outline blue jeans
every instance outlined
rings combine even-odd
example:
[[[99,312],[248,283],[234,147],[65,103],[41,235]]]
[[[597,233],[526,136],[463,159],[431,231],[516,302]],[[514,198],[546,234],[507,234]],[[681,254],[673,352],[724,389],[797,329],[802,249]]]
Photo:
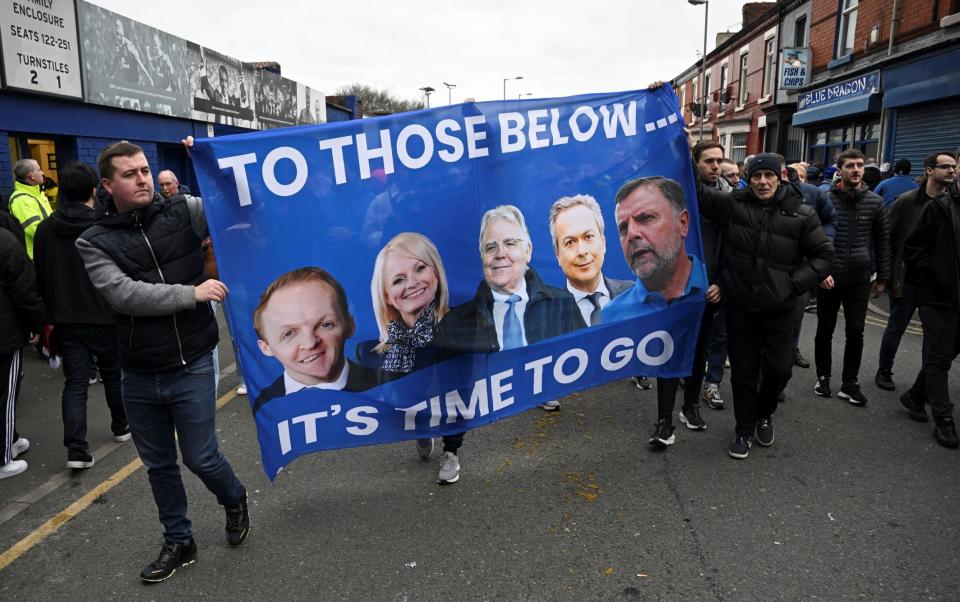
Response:
[[[724,305],[722,303],[719,311],[715,314],[709,341],[708,345],[707,368],[706,374],[703,382],[718,385],[722,382],[727,355],[727,334]]]
[[[911,285],[903,285],[902,296],[898,298],[890,296],[890,313],[886,327],[883,334],[879,354],[878,367],[880,371],[892,372],[895,357],[903,335],[908,327],[909,323],[918,307],[918,292],[916,287]]]
[[[184,465],[197,475],[223,506],[236,506],[245,495],[245,489],[218,448],[215,425],[216,405],[212,352],[181,368],[157,373],[122,371],[122,391],[127,417],[140,458],[147,467],[149,480],[167,543],[187,543],[192,536],[192,525],[187,516],[187,499],[177,461],[177,435]]]

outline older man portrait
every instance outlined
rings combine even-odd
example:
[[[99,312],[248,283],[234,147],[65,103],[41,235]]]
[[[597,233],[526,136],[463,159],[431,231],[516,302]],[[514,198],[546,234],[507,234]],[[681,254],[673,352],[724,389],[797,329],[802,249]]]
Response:
[[[623,185],[615,197],[617,228],[625,260],[637,279],[629,289],[615,299],[602,310],[603,322],[611,322],[648,314],[666,307],[675,300],[703,295],[708,285],[703,264],[697,257],[688,255],[685,246],[685,239],[690,226],[690,218],[681,188],[677,182],[658,176],[634,179]]]
[[[479,245],[483,269],[483,278],[473,299],[451,309],[441,322],[433,345],[448,353],[489,352],[517,348],[569,332],[585,326],[581,313],[573,296],[565,290],[546,285],[534,269],[529,266],[533,249],[524,216],[516,206],[501,205],[486,212],[482,218]]]

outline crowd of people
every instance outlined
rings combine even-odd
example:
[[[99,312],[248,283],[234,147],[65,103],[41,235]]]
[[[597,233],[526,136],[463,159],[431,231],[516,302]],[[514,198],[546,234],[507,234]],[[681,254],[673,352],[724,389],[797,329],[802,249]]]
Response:
[[[721,411],[727,406],[718,389],[729,364],[736,427],[728,455],[746,459],[753,443],[774,445],[774,414],[795,367],[811,367],[798,348],[805,310],[817,310],[812,394],[833,396],[832,348],[840,307],[844,316],[845,339],[838,397],[857,407],[869,403],[859,384],[865,323],[870,297],[889,294],[890,313],[879,353],[875,382],[881,389],[894,390],[893,365],[899,343],[917,308],[924,328],[922,368],[899,398],[911,419],[934,422],[933,438],[947,448],[959,447],[948,383],[949,367],[960,351],[960,209],[956,152],[933,152],[924,160],[922,177],[912,180],[909,162],[897,161],[891,177],[867,185],[868,159],[855,148],[841,152],[831,170],[764,152],[738,163],[725,157],[722,144],[706,141],[691,145],[703,245],[702,265],[681,246],[689,227],[689,206],[676,182],[654,176],[624,183],[615,198],[616,227],[625,258],[637,282],[610,280],[601,271],[605,246],[603,215],[595,198],[583,195],[558,199],[551,208],[550,230],[558,263],[567,278],[565,289],[546,286],[529,266],[530,237],[521,211],[507,204],[484,214],[479,249],[485,273],[475,299],[451,309],[442,264],[432,241],[412,232],[395,237],[379,253],[370,289],[381,338],[357,349],[357,363],[333,356],[305,369],[290,346],[276,327],[284,296],[308,294],[342,350],[353,329],[342,287],[324,270],[305,268],[280,276],[264,294],[253,318],[262,353],[280,360],[286,372],[257,398],[254,409],[316,377],[351,391],[368,388],[372,367],[403,375],[424,361],[426,343],[467,352],[508,349],[606,320],[614,322],[633,297],[656,292],[664,305],[682,297],[706,299],[690,376],[657,379],[658,417],[648,443],[658,449],[674,444],[675,397],[684,388],[677,419],[694,432],[707,428],[699,404]],[[140,573],[145,583],[164,580],[197,556],[178,459],[201,479],[225,509],[227,541],[239,547],[249,532],[246,490],[219,449],[215,428],[217,322],[214,307],[229,295],[204,256],[210,245],[202,204],[167,171],[158,174],[157,188],[142,148],[122,141],[103,150],[96,169],[75,161],[59,169],[61,205],[53,212],[41,190],[44,174],[35,160],[25,158],[14,165],[15,189],[0,213],[0,367],[2,479],[24,472],[29,441],[16,431],[14,408],[22,375],[22,349],[54,325],[50,354],[63,360],[62,418],[68,468],[85,469],[95,464],[86,439],[87,388],[101,379],[116,441],[132,439],[145,466],[165,534],[161,554]],[[462,433],[445,437],[438,481],[445,485],[459,480]],[[431,457],[433,439],[420,439],[416,447],[422,458]],[[542,409],[558,411],[559,401],[549,401]],[[488,331],[474,327],[482,319],[490,321]],[[650,388],[648,379],[637,376],[638,387]]]
[[[888,293],[890,311],[879,352],[874,383],[881,389],[894,391],[893,364],[901,338],[918,308],[924,328],[923,367],[908,390],[899,398],[911,419],[928,422],[927,405],[934,418],[934,439],[947,448],[959,447],[947,383],[948,368],[960,349],[956,321],[960,308],[957,263],[960,221],[953,221],[960,194],[957,181],[957,152],[934,152],[924,159],[922,176],[911,179],[911,163],[905,159],[881,168],[855,148],[840,152],[832,168],[801,162],[788,163],[780,154],[762,154],[746,158],[741,165],[723,157],[723,147],[716,142],[690,143],[704,221],[701,226],[708,263],[717,239],[720,291],[727,303],[708,308],[703,324],[712,329],[696,358],[706,357],[706,376],[700,384],[696,371],[688,381],[706,405],[715,409],[726,407],[717,389],[729,349],[737,432],[729,454],[739,459],[747,456],[752,437],[763,446],[773,442],[772,417],[793,367],[809,368],[811,364],[799,351],[800,330],[805,312],[816,311],[814,395],[831,398],[833,336],[842,306],[845,332],[839,397],[858,407],[869,403],[858,382],[863,354],[863,334],[870,299]],[[661,448],[665,443],[659,427],[650,438],[650,444]],[[865,175],[873,170],[881,176],[869,184]],[[778,293],[785,304],[777,307]]]

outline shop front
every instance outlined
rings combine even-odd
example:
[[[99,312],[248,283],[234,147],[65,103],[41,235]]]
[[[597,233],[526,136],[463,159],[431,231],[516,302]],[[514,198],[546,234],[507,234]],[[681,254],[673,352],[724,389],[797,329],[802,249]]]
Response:
[[[884,160],[891,162],[901,159],[908,159],[912,163],[912,175],[921,175],[923,159],[931,153],[941,151],[956,152],[960,147],[960,78],[957,67],[960,63],[960,49],[955,48],[938,54],[926,56],[918,60],[884,69],[885,92],[883,109],[887,112],[889,124],[884,152]]]
[[[849,148],[859,149],[868,157],[879,161],[881,134],[881,117],[882,99],[880,70],[867,73],[801,93],[797,102],[797,111],[793,116],[793,126],[804,129],[804,159],[809,162],[821,162],[825,165],[832,165],[842,150]]]

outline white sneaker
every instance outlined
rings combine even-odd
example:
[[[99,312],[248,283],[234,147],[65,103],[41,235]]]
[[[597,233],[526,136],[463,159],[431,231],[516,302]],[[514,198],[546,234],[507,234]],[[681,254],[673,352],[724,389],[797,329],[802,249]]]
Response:
[[[23,437],[20,437],[12,443],[12,459],[16,459],[20,455],[28,450],[30,446],[29,440]]]
[[[5,464],[0,466],[0,480],[20,474],[27,470],[28,466],[27,462],[22,460],[13,460]]]
[[[236,389],[236,394],[239,395],[247,395],[247,388],[245,384],[241,384],[243,385],[239,385]]]
[[[438,474],[438,478],[437,482],[440,484],[451,484],[457,482],[459,479],[460,464],[457,455],[452,452],[444,452],[442,462]]]
[[[557,400],[551,400],[540,404],[539,408],[540,407],[545,411],[551,412],[561,410],[561,403]]]

